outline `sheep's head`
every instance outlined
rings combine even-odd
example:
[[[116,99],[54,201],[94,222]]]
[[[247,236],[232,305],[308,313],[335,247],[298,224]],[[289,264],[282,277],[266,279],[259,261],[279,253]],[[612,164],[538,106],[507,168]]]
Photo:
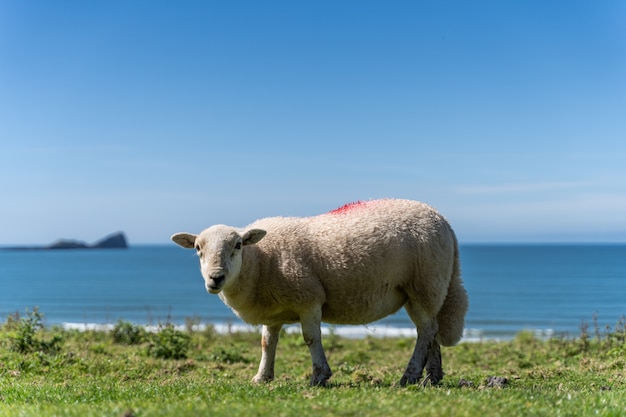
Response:
[[[175,243],[184,248],[195,249],[199,258],[201,271],[207,291],[213,294],[217,294],[231,283],[235,281],[240,272],[242,263],[242,253],[244,246],[257,243],[265,236],[266,232],[260,229],[251,229],[241,233],[236,228],[220,225],[216,225],[204,230],[198,235],[186,233],[175,233],[171,238]]]

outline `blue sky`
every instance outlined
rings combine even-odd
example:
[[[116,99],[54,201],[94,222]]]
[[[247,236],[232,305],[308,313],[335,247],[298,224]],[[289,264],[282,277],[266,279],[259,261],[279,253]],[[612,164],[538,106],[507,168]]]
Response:
[[[132,243],[166,243],[174,231],[196,231],[215,223],[243,226],[260,217],[279,215],[305,216],[325,212],[350,201],[386,197],[414,198],[434,205],[449,219],[462,242],[626,242],[626,4],[622,1],[385,1],[67,1],[63,2],[0,0],[0,244],[47,243],[61,237],[93,241],[115,230],[124,230]]]

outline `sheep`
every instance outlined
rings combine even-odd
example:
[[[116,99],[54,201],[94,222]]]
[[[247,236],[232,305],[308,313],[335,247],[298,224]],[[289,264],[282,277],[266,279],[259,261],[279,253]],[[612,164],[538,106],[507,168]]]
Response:
[[[261,219],[242,229],[216,224],[198,234],[176,233],[170,238],[182,248],[196,249],[207,292],[215,294],[243,320],[251,325],[261,325],[261,361],[253,382],[259,383],[273,380],[277,342],[283,325],[300,322],[304,340],[310,351],[312,363],[311,386],[326,385],[332,374],[321,341],[321,322],[352,325],[367,324],[392,314],[404,307],[417,330],[416,345],[399,384],[437,384],[443,377],[440,345],[451,346],[461,340],[468,303],[468,298],[461,279],[458,243],[452,228],[442,215],[426,204],[410,200],[382,199],[348,204],[330,212],[312,217],[277,217]]]

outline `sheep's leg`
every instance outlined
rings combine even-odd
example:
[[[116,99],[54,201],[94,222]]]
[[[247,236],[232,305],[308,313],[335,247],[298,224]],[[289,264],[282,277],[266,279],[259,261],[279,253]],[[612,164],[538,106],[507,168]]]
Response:
[[[423,385],[431,384],[432,385],[436,385],[440,382],[444,375],[442,367],[441,352],[439,343],[435,340],[434,340],[429,349],[427,354],[426,369],[426,375],[423,381]]]
[[[438,325],[436,319],[425,319],[425,313],[420,309],[414,307],[409,303],[406,308],[409,315],[412,320],[416,325],[418,331],[418,335],[414,351],[403,375],[400,381],[400,385],[415,384],[420,381],[425,366],[428,359],[432,367],[437,367],[437,359],[438,345],[434,338],[438,329]],[[441,362],[439,355],[439,363]]]
[[[321,310],[308,317],[301,319],[303,339],[309,348],[312,361],[312,374],[310,382],[311,386],[325,386],[332,373],[327,361],[321,340]]]
[[[275,326],[268,326],[264,325],[262,329],[262,337],[261,341],[262,351],[262,355],[258,371],[252,381],[256,383],[268,382],[274,379],[274,370],[276,349],[282,327],[281,325]]]

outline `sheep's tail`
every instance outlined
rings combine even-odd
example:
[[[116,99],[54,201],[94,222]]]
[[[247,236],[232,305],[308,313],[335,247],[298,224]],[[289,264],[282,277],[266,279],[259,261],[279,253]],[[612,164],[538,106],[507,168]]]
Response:
[[[468,297],[461,278],[461,273],[458,243],[456,237],[453,232],[454,246],[454,253],[453,270],[446,297],[443,305],[437,316],[438,326],[438,330],[437,339],[440,344],[446,346],[451,346],[459,342],[463,335],[465,315],[468,309]]]

